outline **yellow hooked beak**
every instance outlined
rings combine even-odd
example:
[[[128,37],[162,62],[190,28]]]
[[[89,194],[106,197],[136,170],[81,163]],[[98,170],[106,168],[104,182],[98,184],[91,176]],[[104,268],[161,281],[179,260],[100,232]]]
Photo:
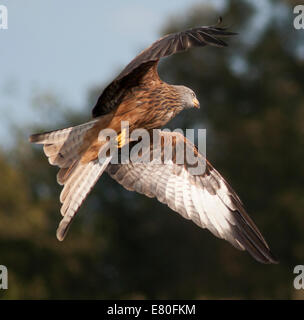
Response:
[[[195,108],[199,109],[200,108],[200,104],[197,98],[195,98],[197,97],[193,98],[193,103]]]

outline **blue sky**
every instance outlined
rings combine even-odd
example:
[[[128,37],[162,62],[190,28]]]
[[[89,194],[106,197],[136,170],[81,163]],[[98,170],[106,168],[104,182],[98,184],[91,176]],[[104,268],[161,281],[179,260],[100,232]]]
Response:
[[[161,30],[172,16],[180,16],[191,7],[199,4],[210,3],[219,7],[223,6],[224,0],[184,0],[164,1],[160,0],[148,1],[133,0],[129,1],[118,0],[106,1],[90,0],[86,1],[72,0],[0,0],[0,4],[8,6],[8,30],[0,30],[0,110],[1,114],[0,139],[0,145],[4,145],[9,136],[8,124],[12,123],[17,126],[39,122],[39,112],[35,112],[31,106],[33,98],[37,92],[48,92],[62,98],[62,103],[77,108],[81,108],[85,105],[88,89],[95,85],[101,85],[108,82],[141,50],[159,37]]]

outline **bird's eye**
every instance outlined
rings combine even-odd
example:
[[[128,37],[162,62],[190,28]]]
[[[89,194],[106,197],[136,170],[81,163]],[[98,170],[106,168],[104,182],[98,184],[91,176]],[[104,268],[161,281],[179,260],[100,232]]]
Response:
[[[192,91],[192,96],[195,97],[195,93],[193,92]]]

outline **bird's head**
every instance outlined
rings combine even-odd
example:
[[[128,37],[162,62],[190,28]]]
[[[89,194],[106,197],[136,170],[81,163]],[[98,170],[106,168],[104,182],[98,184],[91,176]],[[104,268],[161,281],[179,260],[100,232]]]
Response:
[[[185,109],[191,108],[195,108],[199,109],[200,108],[200,104],[193,90],[187,87],[183,86],[175,86],[175,87],[179,93],[181,101],[182,101],[182,107]]]

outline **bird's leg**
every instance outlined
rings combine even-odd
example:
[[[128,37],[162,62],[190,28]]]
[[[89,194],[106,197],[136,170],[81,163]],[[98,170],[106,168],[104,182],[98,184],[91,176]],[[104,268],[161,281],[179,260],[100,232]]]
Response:
[[[117,137],[116,139],[118,143],[118,148],[122,148],[126,143],[127,129],[123,128],[121,132]]]

